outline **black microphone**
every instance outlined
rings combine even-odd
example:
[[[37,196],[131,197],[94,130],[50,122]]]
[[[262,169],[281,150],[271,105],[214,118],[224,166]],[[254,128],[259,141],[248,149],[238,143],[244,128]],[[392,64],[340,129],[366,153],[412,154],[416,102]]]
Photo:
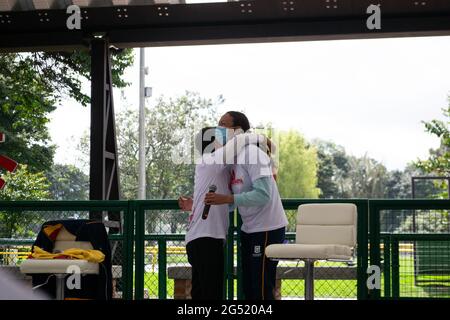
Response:
[[[209,213],[210,207],[210,205],[209,204],[205,204],[203,212],[202,217],[203,220],[207,219]],[[210,192],[215,193],[217,189],[218,188],[214,185],[210,185],[209,188],[209,194]]]

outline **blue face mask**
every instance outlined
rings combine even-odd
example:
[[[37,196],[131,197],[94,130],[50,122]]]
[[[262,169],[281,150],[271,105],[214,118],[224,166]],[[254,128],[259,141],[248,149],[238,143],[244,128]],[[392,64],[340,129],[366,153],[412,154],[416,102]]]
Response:
[[[223,127],[216,127],[215,132],[215,139],[218,143],[222,145],[222,146],[226,144],[227,140],[227,128]]]

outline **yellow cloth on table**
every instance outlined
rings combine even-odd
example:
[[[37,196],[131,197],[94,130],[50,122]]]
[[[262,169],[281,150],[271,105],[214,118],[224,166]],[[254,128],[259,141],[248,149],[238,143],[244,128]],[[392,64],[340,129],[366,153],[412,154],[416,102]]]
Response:
[[[71,248],[64,251],[60,253],[50,253],[44,250],[37,246],[34,246],[34,249],[29,258],[40,259],[75,259],[86,260],[90,262],[99,263],[104,262],[105,256],[101,251],[97,250],[88,250],[76,248]]]

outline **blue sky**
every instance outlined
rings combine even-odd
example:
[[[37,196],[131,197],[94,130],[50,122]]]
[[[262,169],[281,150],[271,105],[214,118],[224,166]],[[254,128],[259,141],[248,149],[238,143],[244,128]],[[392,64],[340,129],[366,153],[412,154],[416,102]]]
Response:
[[[150,68],[145,85],[152,86],[154,97],[182,95],[187,90],[199,92],[202,96],[214,98],[222,94],[227,101],[219,108],[220,113],[232,109],[245,111],[253,125],[270,122],[278,129],[296,129],[305,135],[307,139],[320,138],[330,140],[345,147],[349,153],[360,156],[365,153],[382,162],[390,169],[402,169],[410,160],[427,157],[429,147],[438,147],[438,140],[425,132],[421,120],[443,118],[441,109],[447,106],[447,97],[450,92],[450,37],[426,37],[359,40],[346,40],[252,44],[146,48],[146,65]],[[49,126],[53,140],[58,146],[55,161],[61,163],[75,163],[76,153],[75,146],[84,131],[89,129],[89,108],[83,108],[73,101],[67,99],[52,115],[52,120]],[[135,66],[127,70],[125,78],[133,84],[122,92],[133,107],[138,108],[138,54]],[[118,111],[125,107],[118,89],[115,93],[115,106]],[[89,92],[89,83],[84,82],[85,91]],[[151,98],[147,103],[151,106],[155,99]]]

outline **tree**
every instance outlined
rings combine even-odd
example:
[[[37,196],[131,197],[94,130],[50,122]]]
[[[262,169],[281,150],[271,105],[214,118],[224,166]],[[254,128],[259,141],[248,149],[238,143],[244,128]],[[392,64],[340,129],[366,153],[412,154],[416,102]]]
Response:
[[[410,165],[406,167],[404,171],[400,170],[388,171],[384,165],[366,155],[359,157],[348,155],[343,147],[332,142],[316,139],[312,141],[318,150],[319,167],[318,174],[318,186],[321,190],[321,198],[411,198],[411,176],[417,174],[417,169]]]
[[[412,183],[411,178],[414,177],[423,176],[426,174],[423,169],[419,168],[412,162],[407,165],[403,171],[390,171],[386,189],[387,198],[412,198]],[[433,180],[416,180],[415,191],[415,198],[436,198],[442,190],[435,184]]]
[[[69,53],[65,52],[55,53],[38,52],[22,54],[13,53],[0,55],[0,131],[7,133],[8,140],[2,144],[2,152],[20,163],[29,165],[28,169],[33,172],[44,171],[51,167],[53,162],[54,148],[51,144],[47,126],[49,119],[49,115],[64,98],[71,97],[85,106],[89,103],[89,96],[83,93],[81,89],[81,82],[83,78],[89,80],[90,58],[87,52],[76,51]],[[114,86],[121,87],[128,85],[121,78],[125,68],[133,63],[133,55],[131,50],[124,50],[113,54],[112,59],[112,74]]]
[[[407,174],[406,168],[405,171],[397,170],[389,171],[385,185],[385,197],[389,199],[398,199],[411,198],[411,176]]]
[[[423,121],[426,131],[440,139],[440,145],[438,149],[430,149],[428,159],[424,160],[419,160],[413,163],[417,168],[422,171],[422,175],[433,175],[447,177],[450,175],[450,96],[448,108],[442,108],[445,120],[433,120],[429,122]],[[444,210],[437,210],[433,212],[418,212],[415,219],[421,221],[427,221],[419,226],[420,232],[448,232],[450,227],[448,211]],[[421,197],[425,197],[440,198],[444,199],[449,198],[447,180],[437,181],[426,180],[422,185],[419,195]],[[400,231],[407,231],[411,232],[412,226],[412,217],[408,217],[399,228]],[[437,188],[440,192],[435,192]]]
[[[14,173],[7,172],[4,178],[7,183],[4,189],[0,191],[0,200],[4,201],[23,200],[48,200],[50,195],[48,191],[49,185],[48,181],[43,173],[31,173],[26,165],[20,165]],[[10,211],[6,212],[0,211],[0,237],[8,238],[19,237],[30,237],[34,236],[40,224],[44,221],[40,213],[32,212],[18,212]]]
[[[318,181],[317,186],[321,191],[320,198],[349,198],[349,191],[347,187],[347,179],[349,175],[350,169],[349,157],[346,153],[344,148],[335,144],[335,143],[318,139],[311,141],[317,150],[318,162]]]
[[[280,194],[283,198],[317,198],[320,190],[316,187],[317,183],[317,158],[316,149],[307,143],[301,134],[293,130],[286,132],[280,132],[279,139],[279,154],[278,187]]]
[[[450,97],[449,100],[449,105],[447,109],[443,109],[444,116],[448,119],[444,120],[433,120],[429,122],[423,122],[427,132],[434,135],[440,139],[440,147],[434,150],[430,149],[429,154],[430,152],[429,158],[425,160],[419,160],[414,163],[418,168],[423,170],[427,174],[431,174],[439,176],[450,176],[450,126],[449,128],[450,120]],[[439,184],[443,191],[441,195],[442,198],[448,198],[449,196],[447,190],[447,184],[445,181]]]
[[[173,99],[159,98],[156,104],[151,110],[147,108],[145,121],[146,129],[146,146],[145,150],[147,183],[146,194],[146,199],[160,199],[177,198],[180,194],[193,194],[194,164],[192,159],[187,162],[179,163],[172,158],[175,151],[182,151],[183,156],[190,157],[192,144],[189,144],[190,139],[204,126],[217,124],[218,118],[217,112],[212,100],[201,98],[197,93],[187,92],[183,96]],[[127,199],[136,199],[138,186],[138,111],[128,108],[122,112],[118,113],[116,121],[122,198]],[[152,212],[147,215],[147,232],[155,232],[158,223],[166,222],[171,233],[180,232],[179,227],[183,225],[183,231],[187,220],[186,214],[168,212]],[[78,148],[86,160],[89,150],[89,140],[87,133],[81,140]],[[180,146],[187,146],[187,148],[176,149]],[[221,97],[217,103],[222,103]]]
[[[367,154],[360,158],[354,157],[350,157],[350,170],[349,174],[350,188],[350,196],[354,198],[384,198],[385,194],[385,187],[387,179],[387,170],[384,165],[378,162],[375,159],[369,158]]]
[[[55,109],[55,101],[50,94],[49,90],[40,75],[35,72],[31,58],[15,54],[5,54],[0,56],[0,68],[2,72],[0,76],[0,131],[7,133],[7,140],[1,147],[3,153],[23,164],[29,164],[29,170],[42,171],[50,166],[53,158],[54,148],[49,143],[50,138],[47,127],[49,113]]]
[[[46,176],[50,184],[49,191],[53,200],[88,200],[89,196],[88,192],[89,190],[89,177],[76,167],[71,165],[56,164],[52,166],[51,170],[46,173]]]

